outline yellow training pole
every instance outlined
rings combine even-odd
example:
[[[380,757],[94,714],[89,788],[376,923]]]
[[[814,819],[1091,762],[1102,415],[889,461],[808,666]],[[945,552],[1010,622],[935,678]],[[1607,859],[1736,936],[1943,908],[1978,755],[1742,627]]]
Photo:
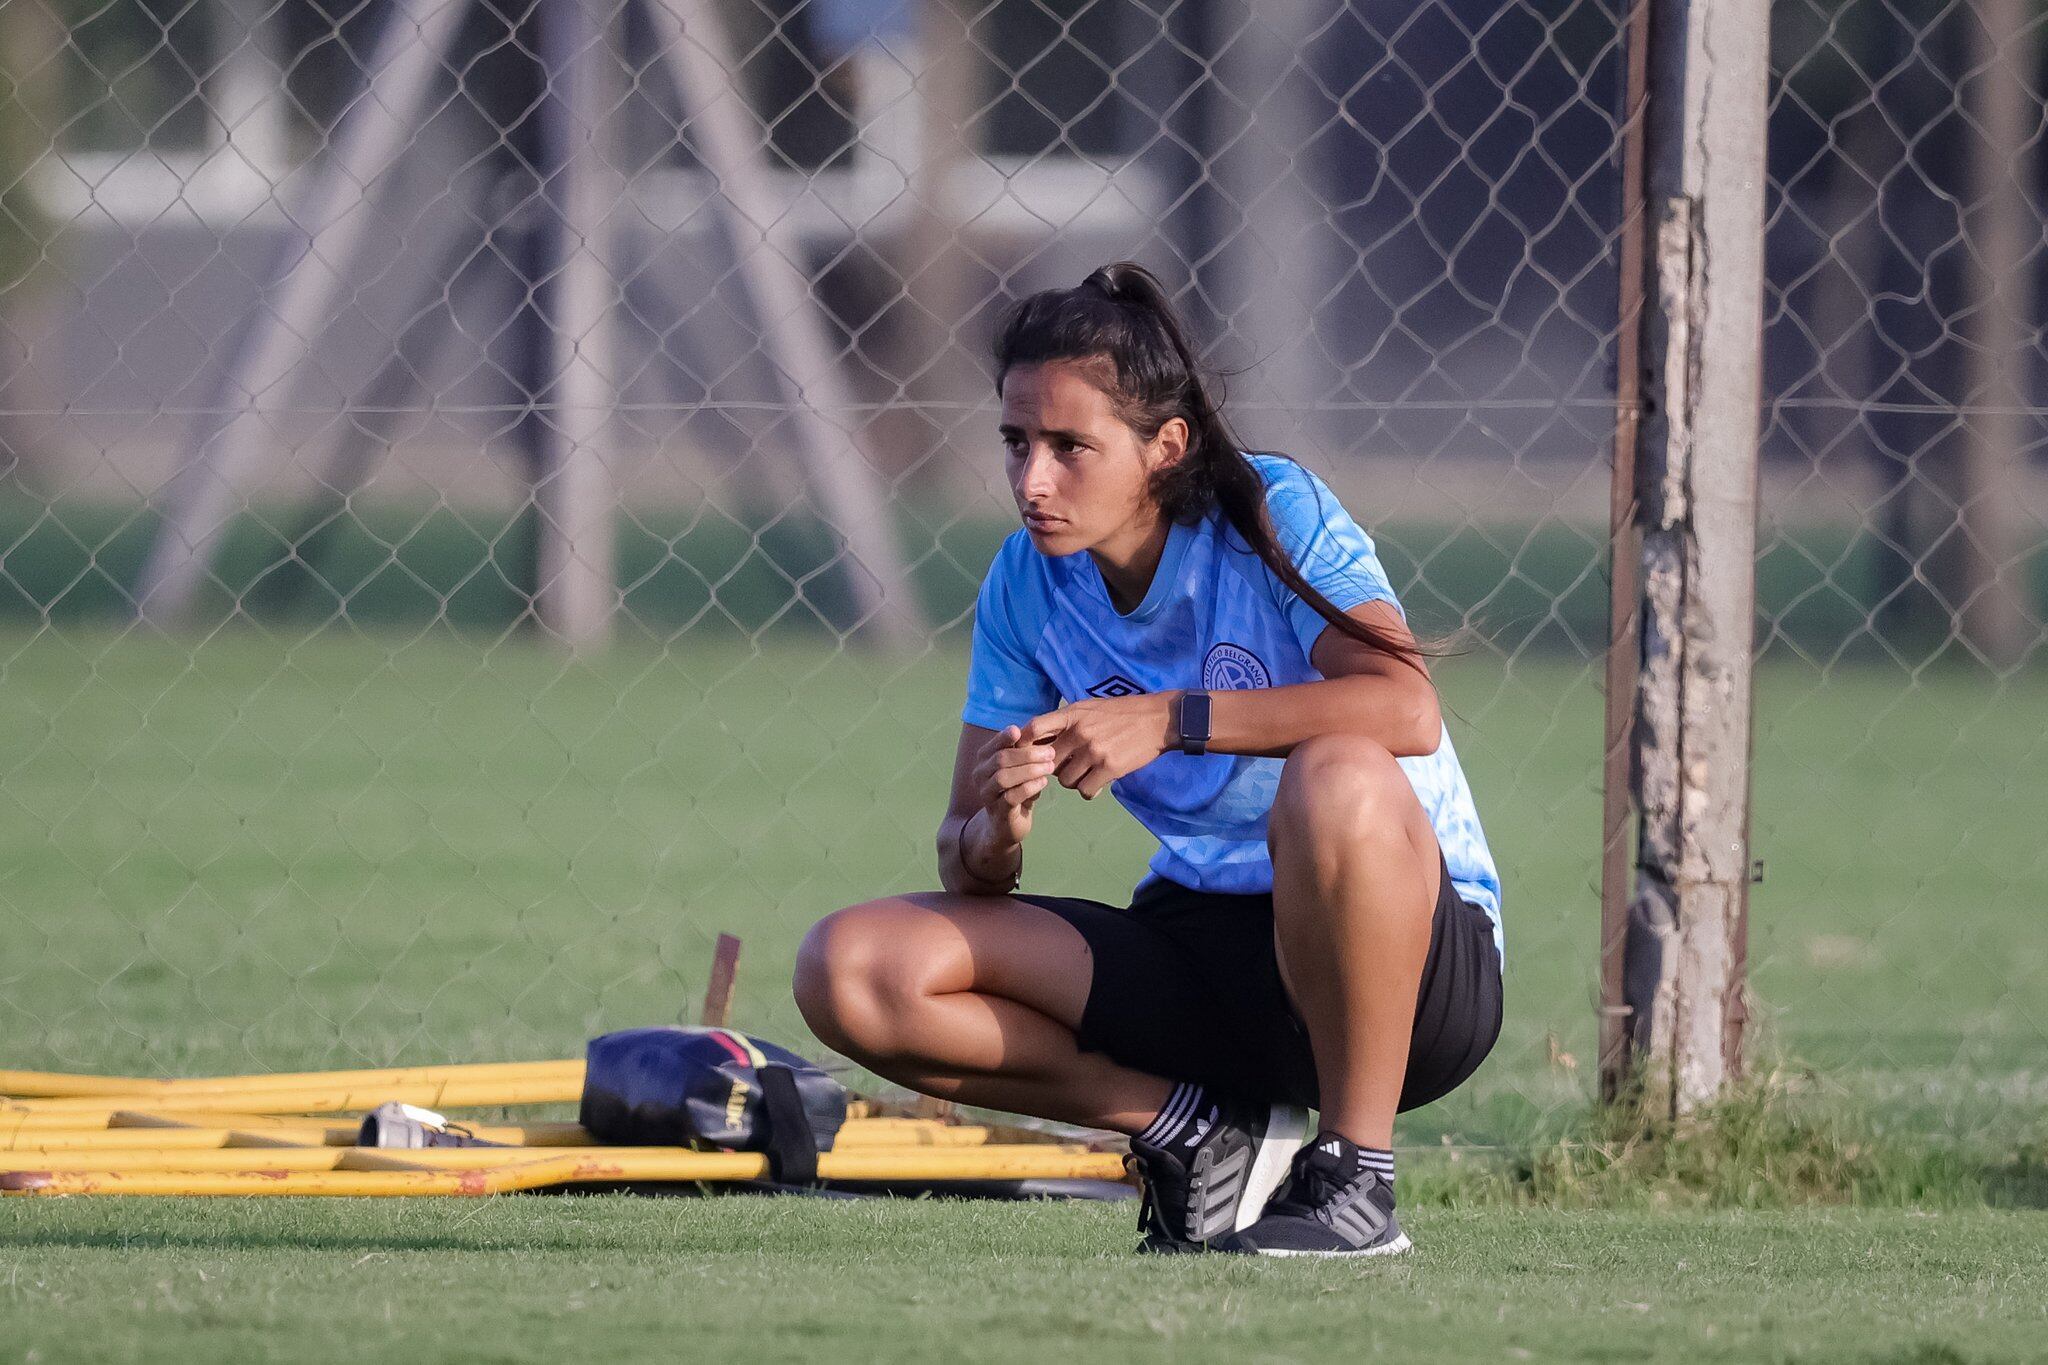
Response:
[[[124,1172],[259,1173],[294,1171],[418,1169],[462,1171],[523,1167],[539,1161],[565,1158],[519,1148],[463,1148],[385,1149],[341,1147],[228,1147],[207,1149],[140,1147],[0,1153],[0,1172]],[[579,1169],[601,1163],[624,1178],[673,1179],[714,1177],[688,1175],[691,1171],[723,1169],[722,1163],[706,1166],[699,1158],[735,1155],[672,1147],[584,1148],[566,1158]],[[920,1159],[919,1150],[874,1148],[861,1151],[862,1159],[898,1163]],[[973,1165],[1009,1161],[1018,1149],[984,1148]],[[759,1154],[740,1154],[756,1160]]]
[[[316,1144],[325,1137],[340,1136],[352,1143],[360,1123],[352,1119],[334,1119],[313,1115],[280,1115],[233,1113],[209,1110],[162,1113],[145,1109],[119,1109],[110,1111],[78,1114],[48,1114],[32,1111],[20,1116],[19,1131],[26,1135],[41,1131],[113,1131],[130,1128],[169,1129],[200,1128],[230,1128],[273,1133],[281,1137],[299,1137]],[[11,1131],[7,1112],[0,1109],[0,1137]]]
[[[563,1160],[580,1170],[602,1168],[611,1174],[584,1177],[659,1181],[722,1178],[693,1174],[701,1158],[735,1156],[766,1163],[761,1153],[706,1152],[684,1147],[591,1147],[558,1154],[515,1148],[339,1149],[345,1168],[364,1169],[367,1161],[388,1159],[408,1165],[437,1169],[525,1167],[538,1159]],[[1077,1153],[1100,1156],[1083,1148],[1034,1144],[1026,1146],[991,1146],[956,1148],[898,1146],[839,1149],[819,1155],[819,1174],[830,1179],[1008,1178],[978,1174],[1021,1161],[1028,1166],[1045,1161],[1064,1170]],[[891,1173],[899,1169],[968,1171],[968,1175],[901,1176]],[[1107,1166],[1121,1179],[1121,1159],[1111,1156]],[[267,1158],[261,1156],[245,1165],[263,1165]],[[27,1162],[8,1159],[4,1164],[20,1166]]]
[[[8,1151],[75,1151],[101,1149],[154,1149],[191,1150],[353,1146],[358,1130],[355,1124],[290,1123],[273,1119],[270,1126],[255,1126],[247,1122],[268,1116],[242,1116],[245,1124],[201,1127],[130,1123],[94,1129],[35,1129],[0,1136],[0,1162]],[[840,1148],[971,1147],[988,1144],[990,1129],[973,1125],[947,1125],[921,1120],[854,1120],[841,1129],[835,1145]],[[599,1145],[587,1130],[573,1123],[517,1125],[463,1125],[472,1136],[515,1149],[587,1148]],[[151,1119],[180,1117],[150,1115]]]
[[[15,1135],[49,1131],[105,1130],[131,1123],[141,1125],[160,1120],[160,1116],[127,1110],[102,1110],[79,1113],[50,1113],[0,1105],[0,1142]],[[251,1122],[235,1122],[231,1126],[250,1126],[273,1127],[292,1126],[286,1120],[272,1116],[239,1115],[232,1118]],[[209,1126],[229,1126],[228,1116],[208,1112],[203,1117],[210,1122]],[[320,1124],[322,1120],[301,1118],[301,1124]]]
[[[1028,1179],[1074,1178],[1123,1180],[1125,1172],[1122,1158],[1114,1153],[1097,1152],[1081,1145],[1049,1144],[993,1145],[969,1148],[887,1149],[835,1151],[818,1156],[820,1177],[846,1181]]]
[[[597,1145],[597,1140],[579,1124],[567,1122],[502,1125],[475,1124],[463,1122],[458,1125],[466,1133],[481,1140],[513,1147],[536,1148],[586,1147]]]
[[[23,1132],[62,1130],[78,1131],[141,1126],[233,1128],[323,1128],[330,1133],[353,1135],[358,1126],[355,1120],[323,1119],[312,1113],[281,1107],[260,1112],[233,1111],[204,1107],[224,1097],[162,1097],[134,1102],[132,1107],[109,1107],[106,1100],[88,1100],[85,1108],[55,1107],[63,1102],[52,1101],[29,1105],[0,1105],[0,1147],[6,1146],[11,1135]],[[840,1141],[863,1145],[879,1141],[927,1141],[934,1145],[972,1145],[987,1141],[991,1131],[981,1126],[944,1124],[936,1120],[896,1118],[852,1118],[842,1127]],[[515,1125],[458,1124],[480,1139],[512,1145],[543,1146],[590,1145],[593,1140],[578,1124],[564,1122]],[[236,1103],[268,1098],[241,1096]]]
[[[287,1196],[385,1197],[419,1195],[482,1195],[518,1188],[500,1173],[423,1171],[230,1173],[157,1172],[50,1172],[0,1173],[0,1196],[66,1195]]]
[[[6,1108],[38,1114],[90,1114],[131,1107],[163,1112],[230,1108],[246,1112],[276,1114],[365,1112],[393,1100],[436,1109],[576,1102],[582,1097],[581,1075],[559,1074],[525,1077],[473,1079],[462,1077],[408,1083],[328,1084],[221,1091],[161,1091],[142,1096],[87,1096],[17,1101]]]
[[[8,1152],[152,1148],[179,1150],[301,1148],[353,1145],[357,1133],[351,1127],[344,1135],[320,1130],[210,1128],[112,1128],[85,1130],[31,1130],[0,1139],[0,1161],[6,1161]]]
[[[978,1146],[990,1141],[991,1129],[975,1125],[950,1125],[931,1120],[889,1119],[851,1119],[839,1131],[835,1145],[840,1147],[905,1146]],[[459,1125],[467,1134],[485,1141],[526,1148],[600,1146],[598,1140],[578,1124],[565,1122],[506,1125],[463,1123]]]
[[[357,1130],[353,1125],[309,1125],[302,1127],[249,1128],[125,1126],[99,1129],[31,1131],[0,1138],[0,1165],[22,1167],[9,1153],[145,1150],[178,1151],[259,1151],[294,1148],[345,1149],[353,1146]],[[974,1125],[951,1126],[921,1121],[857,1120],[841,1129],[836,1142],[838,1150],[987,1146],[990,1130]],[[468,1131],[481,1140],[503,1144],[508,1151],[528,1153],[549,1149],[585,1149],[597,1146],[595,1139],[577,1124],[473,1127]],[[473,1151],[490,1149],[452,1148],[444,1149],[382,1149],[399,1155],[411,1151]]]
[[[0,1195],[126,1194],[130,1195],[265,1196],[303,1195],[381,1197],[421,1195],[486,1195],[581,1181],[604,1182],[623,1178],[613,1171],[580,1172],[574,1157],[554,1156],[496,1169],[309,1171],[269,1173],[254,1171],[203,1173],[175,1171],[31,1171],[0,1173]],[[757,1179],[765,1169],[765,1159],[755,1155],[690,1153],[697,1161],[688,1169],[663,1178],[686,1181]]]
[[[353,1149],[336,1147],[280,1147],[276,1148],[155,1149],[146,1148],[0,1152],[0,1174],[11,1172],[218,1172],[323,1171],[337,1169]]]
[[[456,1080],[475,1083],[571,1078],[580,1091],[585,1065],[580,1058],[523,1062],[427,1065],[419,1067],[287,1073],[263,1073],[187,1078],[145,1078],[0,1069],[0,1095],[27,1098],[156,1097],[167,1094],[261,1092],[294,1089],[376,1086],[430,1086]]]
[[[179,1131],[196,1129],[235,1130],[288,1145],[353,1144],[360,1127],[357,1122],[325,1119],[317,1116],[281,1116],[197,1111],[167,1115],[145,1110],[118,1110],[80,1114],[49,1114],[0,1109],[0,1150],[66,1140],[84,1134],[120,1134],[127,1130]],[[140,1145],[132,1136],[117,1139],[112,1145]]]
[[[991,1139],[990,1129],[976,1125],[947,1125],[934,1122],[875,1120],[855,1120],[842,1127],[835,1141],[835,1150],[914,1147],[975,1147],[987,1145]]]
[[[390,1169],[488,1169],[554,1159],[563,1154],[533,1147],[388,1149],[342,1146],[218,1146],[207,1148],[144,1145],[129,1133],[130,1146],[121,1148],[47,1149],[0,1152],[0,1171],[144,1171],[251,1172],[277,1170]],[[631,1151],[637,1160],[665,1160],[712,1155],[685,1148],[585,1149],[577,1149],[577,1157],[602,1159],[608,1152]]]
[[[0,1069],[0,1096],[20,1098],[135,1094],[150,1090],[162,1083],[148,1078]]]
[[[17,1126],[0,1120],[0,1151],[43,1146],[144,1145],[135,1136],[136,1130],[163,1131],[235,1132],[252,1143],[260,1140],[271,1145],[353,1145],[358,1132],[357,1124],[323,1125],[313,1121],[301,1124],[261,1125],[212,1121],[204,1124],[161,1127],[146,1124],[58,1125],[40,1122]],[[206,1146],[202,1140],[192,1145]]]
[[[226,1127],[288,1135],[314,1135],[312,1141],[318,1142],[321,1136],[346,1138],[351,1142],[360,1128],[360,1121],[353,1118],[331,1118],[308,1114],[279,1115],[200,1110],[163,1113],[147,1109],[120,1109],[108,1115],[105,1126],[109,1130],[137,1128],[156,1129],[181,1129],[195,1127]]]
[[[314,1116],[285,1116],[198,1111],[166,1113],[152,1110],[120,1110],[109,1116],[106,1132],[140,1127],[166,1131],[193,1129],[225,1129],[298,1134],[312,1144],[353,1146],[361,1126],[357,1120],[329,1120]],[[466,1133],[482,1140],[505,1145],[539,1147],[581,1147],[595,1144],[591,1135],[577,1123],[549,1122],[518,1125],[459,1124]]]
[[[343,1196],[480,1195],[576,1183],[742,1181],[766,1177],[766,1157],[748,1153],[704,1153],[671,1149],[627,1148],[588,1150],[482,1168],[439,1170],[313,1170],[264,1173],[259,1169],[236,1172],[19,1170],[0,1174],[0,1193],[23,1195],[95,1194],[172,1195],[339,1195]],[[819,1156],[819,1176],[836,1182],[1043,1179],[1123,1179],[1121,1159],[1081,1147],[1035,1144],[1009,1147],[832,1152]],[[463,1149],[429,1149],[423,1152],[315,1152],[315,1157],[374,1160],[380,1165],[421,1162],[438,1154],[459,1159]]]

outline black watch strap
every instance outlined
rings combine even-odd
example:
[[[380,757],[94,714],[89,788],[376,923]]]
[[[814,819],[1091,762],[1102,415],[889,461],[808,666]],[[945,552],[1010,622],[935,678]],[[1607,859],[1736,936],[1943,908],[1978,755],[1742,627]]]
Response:
[[[1201,755],[1206,753],[1211,734],[1211,714],[1210,693],[1202,690],[1189,690],[1182,693],[1177,706],[1177,729],[1180,751],[1187,754]]]

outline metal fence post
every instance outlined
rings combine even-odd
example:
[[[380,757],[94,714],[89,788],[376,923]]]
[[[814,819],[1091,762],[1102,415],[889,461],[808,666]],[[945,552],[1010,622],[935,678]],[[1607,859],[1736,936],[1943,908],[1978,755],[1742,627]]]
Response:
[[[625,198],[625,179],[611,164],[611,119],[619,102],[622,67],[610,40],[615,19],[589,0],[553,0],[540,11],[542,63],[548,77],[548,196],[555,274],[546,289],[548,326],[536,342],[548,348],[544,434],[534,480],[536,519],[535,611],[543,628],[572,647],[600,646],[608,637],[618,597],[615,570],[618,498],[612,452],[607,448],[608,418],[619,398],[611,340],[620,295],[610,210]]]
[[[1640,547],[1636,474],[1643,386],[1642,350],[1645,237],[1644,170],[1650,0],[1632,0],[1624,23],[1624,83],[1615,357],[1615,423],[1610,476],[1609,611],[1605,680],[1598,1044],[1599,1097],[1604,1103],[1618,1099],[1631,1074],[1629,1011],[1623,994],[1632,881],[1634,719],[1640,652]]]
[[[2028,619],[2025,536],[2018,523],[2025,455],[2039,420],[2028,409],[2029,336],[2035,274],[2032,248],[2037,237],[2035,147],[2043,126],[2040,106],[2029,84],[2038,46],[2025,0],[1985,0],[1973,7],[1963,67],[1980,69],[1966,104],[1973,118],[1967,225],[1976,231],[1969,263],[1970,319],[1969,382],[1959,401],[1972,406],[1954,456],[1936,463],[1933,474],[1945,502],[1954,507],[1954,525],[1929,549],[1927,569],[1964,645],[1993,667],[2008,668],[2022,659],[2039,626]]]
[[[1640,655],[1635,686],[1632,788],[1639,821],[1637,873],[1626,938],[1623,990],[1635,1055],[1653,1092],[1677,1114],[1715,1097],[1740,1070],[1746,946],[1749,768],[1759,405],[1768,15],[1767,0],[1647,0],[1649,11],[1643,186],[1648,230],[1641,337],[1641,401],[1634,494],[1636,535],[1640,538]]]

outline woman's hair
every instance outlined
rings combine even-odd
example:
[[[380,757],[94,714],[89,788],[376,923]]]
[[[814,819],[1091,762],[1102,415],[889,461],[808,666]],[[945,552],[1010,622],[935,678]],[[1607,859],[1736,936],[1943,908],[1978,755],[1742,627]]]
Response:
[[[1159,280],[1138,263],[1119,262],[1097,269],[1077,288],[1039,291],[1014,305],[999,328],[994,350],[998,394],[1011,368],[1023,364],[1067,360],[1089,368],[1118,415],[1142,440],[1150,441],[1175,416],[1185,420],[1191,433],[1185,457],[1154,474],[1150,490],[1164,517],[1189,522],[1215,505],[1272,572],[1325,620],[1350,637],[1420,668],[1423,648],[1346,615],[1308,582],[1278,539],[1267,510],[1265,484],[1226,423],[1193,355],[1185,328]]]

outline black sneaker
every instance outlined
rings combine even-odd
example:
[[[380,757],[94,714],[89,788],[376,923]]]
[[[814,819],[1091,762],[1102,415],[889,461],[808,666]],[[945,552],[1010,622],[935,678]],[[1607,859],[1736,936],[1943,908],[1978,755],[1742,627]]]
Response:
[[[1217,1250],[1280,1257],[1369,1257],[1399,1255],[1413,1248],[1396,1219],[1393,1189],[1372,1170],[1355,1170],[1344,1154],[1319,1147],[1305,1147],[1297,1153],[1287,1183],[1256,1221],[1219,1244]]]
[[[1132,1153],[1144,1193],[1140,1211],[1141,1252],[1163,1254],[1206,1250],[1210,1244],[1253,1223],[1288,1171],[1288,1163],[1307,1133],[1307,1112],[1299,1107],[1210,1101],[1208,1114],[1197,1119],[1171,1149],[1133,1141]]]

